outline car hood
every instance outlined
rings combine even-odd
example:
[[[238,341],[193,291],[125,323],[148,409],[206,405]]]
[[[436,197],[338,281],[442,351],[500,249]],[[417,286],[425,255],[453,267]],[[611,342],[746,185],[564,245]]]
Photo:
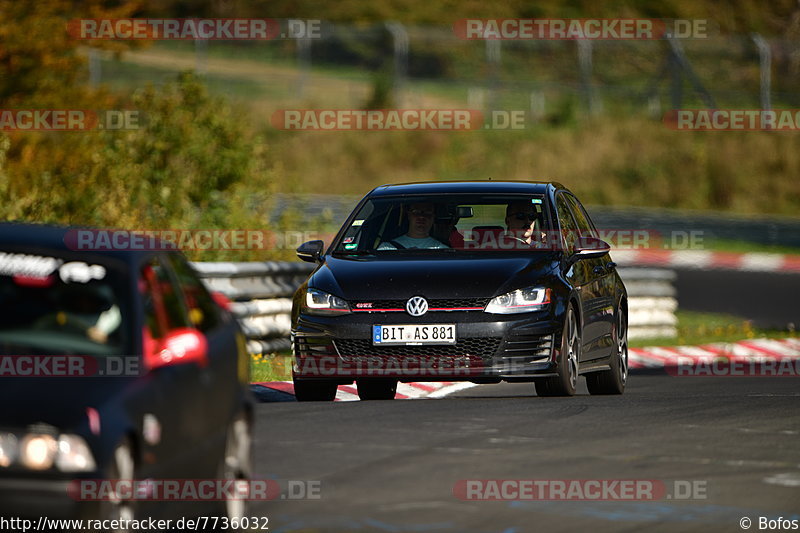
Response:
[[[342,258],[329,256],[309,281],[309,286],[326,291],[347,299],[390,299],[421,295],[427,298],[477,298],[490,297],[543,281],[558,265],[560,254],[551,252],[539,252],[524,256],[480,257],[459,258],[455,257],[435,258],[408,256],[393,258]]]
[[[72,430],[86,425],[87,421],[86,409],[90,407],[101,410],[109,404],[117,402],[129,391],[133,381],[129,378],[104,378],[100,377],[74,378],[69,377],[49,378],[8,377],[0,379],[0,405],[5,406],[0,415],[0,427],[11,428],[24,428],[32,424],[45,423],[62,430]]]

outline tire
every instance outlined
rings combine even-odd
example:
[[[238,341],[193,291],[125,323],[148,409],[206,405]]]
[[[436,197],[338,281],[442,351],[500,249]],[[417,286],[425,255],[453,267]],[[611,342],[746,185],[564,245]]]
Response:
[[[112,487],[118,487],[118,480],[135,480],[135,461],[130,441],[125,437],[114,449],[111,461],[106,472],[106,479],[112,481]],[[117,489],[113,489],[107,500],[101,501],[100,512],[102,519],[115,520],[133,520],[136,516],[136,509],[133,500],[125,500],[118,496]],[[129,529],[110,530],[116,533],[127,533]]]
[[[397,380],[389,379],[359,379],[357,382],[358,393],[360,400],[392,400],[395,398],[397,386]]]
[[[574,308],[571,304],[567,311],[563,330],[560,354],[557,365],[557,376],[539,379],[534,382],[537,394],[541,396],[574,396],[577,387],[578,365],[582,343],[580,329],[577,322],[577,318]]]
[[[241,412],[229,425],[226,434],[225,447],[220,462],[220,479],[243,481],[250,481],[252,474],[252,426],[245,412]],[[228,499],[221,503],[219,514],[231,520],[235,518],[240,519],[248,515],[248,501],[243,499]]]
[[[621,303],[618,309],[614,335],[616,348],[615,352],[611,357],[609,370],[587,374],[586,379],[587,387],[590,394],[595,395],[616,395],[623,394],[628,376],[627,318]]]
[[[333,401],[335,397],[338,385],[334,382],[310,380],[294,379],[294,389],[296,400],[301,402],[312,401]]]

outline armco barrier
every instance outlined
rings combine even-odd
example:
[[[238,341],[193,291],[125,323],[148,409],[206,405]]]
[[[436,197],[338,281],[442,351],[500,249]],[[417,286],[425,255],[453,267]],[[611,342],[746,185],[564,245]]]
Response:
[[[291,296],[313,270],[314,264],[299,262],[246,262],[242,263],[206,262],[193,265],[210,290],[222,292],[233,302],[232,310],[239,320],[248,339],[248,349],[252,354],[267,353],[289,349]],[[625,283],[629,294],[629,338],[667,337],[676,335],[676,321],[675,312],[677,305],[674,286],[675,273],[669,270],[637,268],[620,268],[619,272]]]

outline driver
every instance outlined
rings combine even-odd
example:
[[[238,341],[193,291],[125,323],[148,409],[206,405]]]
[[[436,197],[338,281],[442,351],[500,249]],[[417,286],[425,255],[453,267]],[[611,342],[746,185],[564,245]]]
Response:
[[[537,244],[534,239],[540,239],[542,235],[538,228],[539,215],[532,203],[524,201],[517,201],[507,204],[505,222],[508,228],[504,236],[515,239],[528,245],[532,245]]]
[[[435,214],[435,207],[433,203],[429,202],[417,202],[409,205],[407,212],[409,228],[406,234],[389,241],[383,242],[376,249],[381,250],[414,249],[433,249],[450,248],[438,240],[429,235],[433,226]]]

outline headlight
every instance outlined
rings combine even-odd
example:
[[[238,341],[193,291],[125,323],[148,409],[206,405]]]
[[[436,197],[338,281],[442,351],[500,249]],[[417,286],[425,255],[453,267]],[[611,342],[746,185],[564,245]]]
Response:
[[[14,461],[15,463],[18,453],[18,442],[16,436],[11,433],[2,433],[0,436],[0,467],[9,467]]]
[[[551,292],[550,288],[534,287],[519,289],[496,297],[491,300],[485,308],[485,312],[499,314],[511,314],[529,312],[539,310],[545,305],[550,303],[550,296]]]
[[[91,471],[95,469],[95,462],[92,454],[87,444],[82,437],[70,434],[59,435],[58,446],[58,452],[55,463],[59,470],[66,472]]]
[[[350,308],[346,301],[338,297],[316,289],[310,288],[306,291],[304,309],[309,314],[327,316],[338,315],[350,313]]]
[[[20,448],[20,460],[24,466],[33,470],[44,470],[50,468],[53,464],[58,448],[57,441],[52,435],[46,434],[28,434],[22,440]]]

